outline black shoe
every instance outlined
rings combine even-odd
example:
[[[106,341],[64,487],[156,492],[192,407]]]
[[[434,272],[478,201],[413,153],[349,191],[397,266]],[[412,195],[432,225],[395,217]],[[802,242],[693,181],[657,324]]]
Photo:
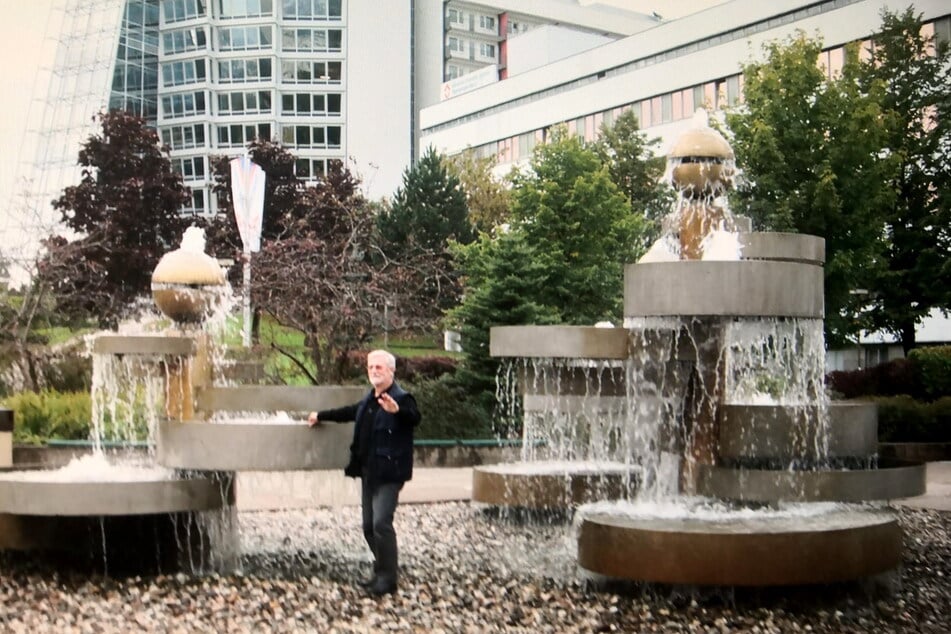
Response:
[[[374,596],[380,596],[395,593],[397,589],[397,584],[394,582],[388,582],[381,579],[376,579],[367,589],[370,594]]]

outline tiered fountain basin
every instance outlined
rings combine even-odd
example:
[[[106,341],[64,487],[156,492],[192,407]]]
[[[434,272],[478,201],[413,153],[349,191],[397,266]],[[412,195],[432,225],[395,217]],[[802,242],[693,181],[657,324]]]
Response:
[[[161,421],[158,426],[157,443],[157,461],[163,465],[180,469],[226,471],[278,471],[342,469],[347,463],[354,424],[329,424],[311,428],[302,422],[307,412],[347,405],[359,401],[367,391],[362,386],[240,386],[197,389],[195,410],[201,414],[213,416],[213,421]],[[274,422],[268,421],[268,413],[305,413],[295,422],[288,422],[287,416]]]
[[[726,513],[712,517],[697,514],[671,517],[655,516],[638,517],[637,510],[615,515],[596,512],[585,516],[580,525],[578,541],[578,563],[586,571],[615,579],[681,585],[739,586],[772,586],[834,583],[875,576],[896,569],[901,563],[901,531],[895,516],[891,512],[861,509],[837,508],[810,515],[791,513],[783,517],[771,512]]]
[[[529,357],[540,360],[559,360],[560,364],[546,369],[528,366],[520,370],[519,381],[523,395],[522,407],[527,417],[553,410],[563,415],[593,421],[600,417],[622,415],[627,406],[623,360],[628,358],[630,345],[628,331],[618,328],[563,326],[538,327],[528,326],[508,326],[492,328],[491,351],[492,356]],[[602,499],[627,497],[637,484],[641,470],[624,464],[606,460],[597,460],[548,458],[543,438],[530,450],[537,454],[533,460],[474,467],[472,500],[488,505],[536,510],[570,510],[581,504]]]

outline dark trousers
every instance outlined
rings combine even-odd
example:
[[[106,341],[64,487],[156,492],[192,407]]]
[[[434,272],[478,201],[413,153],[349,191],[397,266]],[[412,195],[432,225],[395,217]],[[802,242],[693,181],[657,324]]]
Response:
[[[396,583],[398,578],[398,554],[396,534],[392,525],[402,483],[375,483],[372,478],[363,477],[361,491],[362,517],[362,527],[365,538],[374,556],[374,576],[386,583]]]

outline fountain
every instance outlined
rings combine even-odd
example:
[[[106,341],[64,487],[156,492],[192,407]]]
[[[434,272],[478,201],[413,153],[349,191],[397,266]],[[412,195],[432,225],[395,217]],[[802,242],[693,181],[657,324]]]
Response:
[[[507,360],[509,382],[520,392],[525,412],[523,462],[474,469],[473,501],[510,508],[560,505],[576,512],[579,565],[590,574],[627,581],[692,585],[762,586],[812,584],[869,578],[895,570],[901,562],[901,532],[896,519],[880,502],[924,492],[924,466],[886,463],[877,459],[876,406],[864,403],[829,403],[824,390],[823,293],[824,240],[810,235],[753,232],[730,213],[721,199],[734,180],[733,152],[723,137],[707,126],[705,115],[675,143],[668,159],[670,179],[680,196],[662,237],[639,262],[625,267],[624,327],[512,326],[492,328],[489,353]],[[531,448],[539,443],[569,463],[581,460],[582,470],[540,459]],[[609,461],[610,468],[602,471],[592,458]],[[605,477],[624,484],[620,487],[604,487]]]
[[[357,401],[365,392],[361,386],[329,386],[313,387],[224,385],[221,360],[216,358],[210,330],[213,315],[225,312],[229,290],[217,261],[205,254],[202,230],[186,230],[181,247],[164,255],[152,274],[153,300],[174,325],[158,335],[99,335],[91,342],[94,360],[92,454],[61,469],[7,471],[0,474],[0,550],[25,550],[56,553],[108,571],[228,570],[237,564],[234,472],[342,469],[347,459],[353,424],[310,429],[285,414],[337,406]],[[106,451],[104,421],[108,420],[114,433],[122,418],[131,418],[135,410],[145,416],[149,439],[147,457],[136,451]],[[129,421],[117,440],[128,441],[135,437]],[[275,412],[284,412],[285,417],[273,423]]]

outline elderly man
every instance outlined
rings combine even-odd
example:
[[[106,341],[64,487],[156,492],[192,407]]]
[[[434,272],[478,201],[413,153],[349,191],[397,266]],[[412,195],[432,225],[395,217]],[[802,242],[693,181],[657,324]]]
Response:
[[[413,433],[421,418],[414,397],[394,382],[396,358],[386,350],[373,350],[367,356],[367,374],[372,387],[361,401],[353,405],[310,413],[308,421],[311,426],[319,425],[322,421],[341,422],[355,421],[354,435],[350,450],[350,460],[344,472],[348,477],[361,477],[362,530],[374,557],[373,576],[363,584],[371,594],[378,596],[395,592],[398,580],[398,556],[396,535],[393,524],[399,493],[405,482],[411,479],[413,464]]]

